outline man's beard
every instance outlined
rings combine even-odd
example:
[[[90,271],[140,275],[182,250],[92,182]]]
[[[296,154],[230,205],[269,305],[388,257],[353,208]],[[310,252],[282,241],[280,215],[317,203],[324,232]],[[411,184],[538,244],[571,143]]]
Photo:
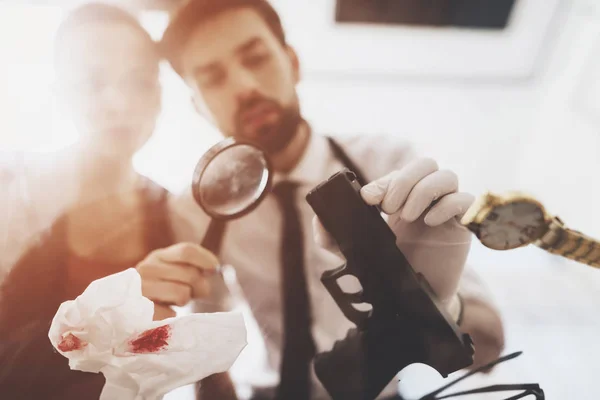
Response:
[[[270,155],[276,154],[286,148],[289,143],[294,139],[302,119],[300,115],[299,106],[297,102],[289,106],[284,107],[276,101],[259,96],[255,96],[241,104],[235,117],[236,132],[232,134],[255,143]],[[276,121],[259,126],[254,132],[248,132],[243,121],[244,114],[253,108],[259,106],[268,107],[270,112],[274,112],[277,116]]]

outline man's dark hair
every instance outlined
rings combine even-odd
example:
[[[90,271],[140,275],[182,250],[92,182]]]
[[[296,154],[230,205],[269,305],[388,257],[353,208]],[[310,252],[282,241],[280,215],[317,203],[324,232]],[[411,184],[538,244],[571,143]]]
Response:
[[[72,35],[77,28],[92,23],[106,23],[115,22],[124,24],[136,30],[146,36],[151,44],[154,42],[150,35],[141,25],[134,15],[123,9],[113,5],[101,3],[89,3],[78,7],[69,13],[59,26],[55,36],[54,45],[55,50],[54,52],[55,60],[61,50],[62,43],[68,36]]]
[[[271,4],[266,0],[189,0],[186,4],[177,10],[171,21],[165,31],[161,43],[161,51],[163,55],[169,62],[175,71],[181,76],[182,72],[179,60],[181,51],[186,44],[196,27],[207,20],[223,12],[238,8],[250,8],[254,10],[264,19],[266,23],[280,43],[285,46],[286,42],[284,30],[279,16]]]

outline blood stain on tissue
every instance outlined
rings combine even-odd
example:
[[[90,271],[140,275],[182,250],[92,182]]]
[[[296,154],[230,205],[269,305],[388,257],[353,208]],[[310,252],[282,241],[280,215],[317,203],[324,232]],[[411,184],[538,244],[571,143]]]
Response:
[[[138,337],[130,342],[131,348],[133,353],[153,353],[161,350],[168,346],[168,340],[171,335],[171,325],[164,325],[159,327],[142,332]]]
[[[58,349],[63,352],[68,352],[72,351],[79,350],[87,344],[74,335],[70,333],[63,338],[57,346]]]

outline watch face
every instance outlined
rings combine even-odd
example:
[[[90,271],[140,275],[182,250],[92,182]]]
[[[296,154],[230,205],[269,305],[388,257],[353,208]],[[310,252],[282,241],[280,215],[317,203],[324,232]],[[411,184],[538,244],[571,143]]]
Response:
[[[543,210],[535,204],[523,201],[521,202],[515,202],[496,207],[490,212],[480,226],[480,235],[479,240],[486,246],[494,249],[503,250],[516,248],[530,243],[542,236],[547,228],[545,221]]]

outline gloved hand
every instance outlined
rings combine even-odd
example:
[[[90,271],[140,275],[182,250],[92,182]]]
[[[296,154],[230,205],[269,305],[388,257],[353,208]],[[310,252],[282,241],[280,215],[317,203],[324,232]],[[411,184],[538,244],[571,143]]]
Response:
[[[441,300],[447,303],[451,313],[459,305],[455,296],[471,243],[471,233],[459,223],[460,219],[474,201],[474,195],[458,192],[458,180],[455,173],[445,170],[439,170],[437,163],[430,158],[420,158],[414,160],[402,168],[392,172],[364,186],[361,190],[362,199],[369,205],[379,205],[384,213],[390,215],[388,223],[397,237],[397,244],[415,270],[423,274]],[[322,246],[335,252],[337,247],[315,216],[314,222],[315,240]]]

